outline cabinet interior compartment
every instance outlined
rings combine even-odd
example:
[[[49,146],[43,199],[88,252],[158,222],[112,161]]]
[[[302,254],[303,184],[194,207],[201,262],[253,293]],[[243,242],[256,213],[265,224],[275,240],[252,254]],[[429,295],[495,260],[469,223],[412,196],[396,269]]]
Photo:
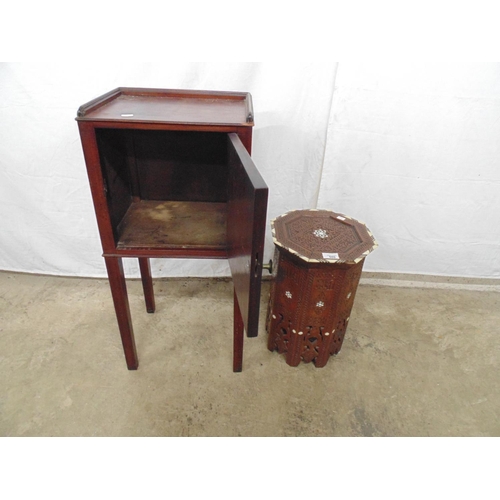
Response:
[[[210,132],[97,128],[96,133],[109,213],[117,249],[158,248],[194,248],[226,251],[227,243],[226,229],[228,192],[228,137],[226,133]]]

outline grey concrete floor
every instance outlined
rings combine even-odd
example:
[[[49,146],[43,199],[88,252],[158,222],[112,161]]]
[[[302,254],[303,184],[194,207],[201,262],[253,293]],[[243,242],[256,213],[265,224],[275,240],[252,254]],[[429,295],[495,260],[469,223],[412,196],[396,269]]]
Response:
[[[308,363],[289,368],[282,355],[267,351],[264,323],[270,282],[263,282],[260,337],[245,340],[243,373],[232,373],[232,282],[214,279],[155,280],[156,312],[150,315],[145,311],[140,280],[127,280],[140,365],[137,371],[126,370],[108,284],[104,279],[65,278],[0,272],[0,436],[500,436],[500,294],[496,291],[483,291],[360,284],[343,348],[323,369]]]

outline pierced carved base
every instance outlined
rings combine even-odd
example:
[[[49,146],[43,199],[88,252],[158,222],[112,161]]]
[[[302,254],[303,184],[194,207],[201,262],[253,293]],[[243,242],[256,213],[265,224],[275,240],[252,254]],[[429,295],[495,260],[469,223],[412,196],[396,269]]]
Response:
[[[314,362],[316,367],[324,367],[331,356],[338,353],[342,347],[363,265],[364,259],[356,264],[314,264],[306,263],[288,254],[277,252],[278,264],[270,295],[267,320],[268,342],[268,349],[285,355],[287,364],[297,367],[300,362]]]

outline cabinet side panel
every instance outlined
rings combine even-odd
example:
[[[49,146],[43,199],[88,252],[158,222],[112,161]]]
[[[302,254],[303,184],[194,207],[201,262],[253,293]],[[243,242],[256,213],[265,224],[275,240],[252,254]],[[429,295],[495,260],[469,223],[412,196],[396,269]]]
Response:
[[[100,161],[98,146],[94,127],[92,123],[84,122],[79,122],[78,124],[89,182],[100,235],[102,245],[104,252],[112,252],[115,247],[115,241],[112,228],[105,191],[106,191]]]
[[[132,201],[131,191],[130,168],[130,160],[129,155],[131,150],[130,145],[131,136],[130,132],[126,130],[108,129],[96,129],[96,134],[101,166],[105,184],[106,196],[115,239],[118,239],[117,229]]]

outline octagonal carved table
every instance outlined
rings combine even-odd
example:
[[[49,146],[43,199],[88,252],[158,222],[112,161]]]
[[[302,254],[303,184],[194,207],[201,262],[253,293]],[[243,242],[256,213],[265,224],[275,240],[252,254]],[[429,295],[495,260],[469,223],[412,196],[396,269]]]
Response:
[[[340,352],[348,324],[365,258],[377,245],[373,235],[364,224],[345,215],[325,210],[295,210],[278,217],[270,222],[277,256],[277,270],[271,291],[267,317],[268,349],[284,354],[288,365],[296,366],[301,362],[314,362],[316,367],[324,367],[332,354]]]

